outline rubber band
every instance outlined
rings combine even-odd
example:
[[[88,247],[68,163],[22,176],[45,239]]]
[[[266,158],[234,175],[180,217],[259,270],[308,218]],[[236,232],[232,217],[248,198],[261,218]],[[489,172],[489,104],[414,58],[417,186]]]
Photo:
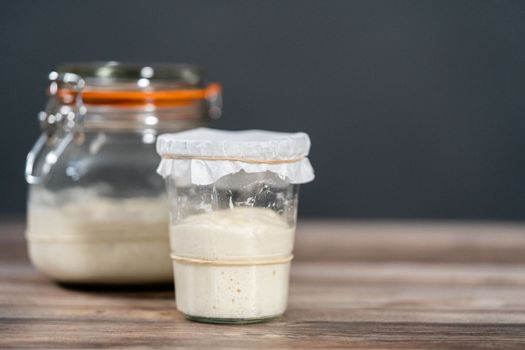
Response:
[[[191,156],[171,154],[166,154],[162,155],[163,159],[188,160],[194,160],[217,161],[238,161],[246,163],[263,164],[283,164],[294,163],[303,160],[305,156],[293,159],[279,160],[266,160],[250,159],[238,157],[216,156]]]
[[[256,260],[210,260],[177,256],[178,255],[170,254],[170,257],[175,261],[181,263],[201,265],[224,266],[240,266],[263,265],[269,265],[285,263],[290,262],[293,258],[293,254],[286,257],[272,259]]]

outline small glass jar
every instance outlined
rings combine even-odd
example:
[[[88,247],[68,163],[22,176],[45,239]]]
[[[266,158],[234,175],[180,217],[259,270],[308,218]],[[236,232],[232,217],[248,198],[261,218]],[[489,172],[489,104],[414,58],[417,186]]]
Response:
[[[171,281],[173,276],[169,255],[167,202],[163,182],[154,172],[159,159],[155,151],[155,142],[159,132],[174,132],[203,125],[220,114],[220,87],[216,84],[205,84],[201,70],[193,66],[174,64],[140,65],[110,62],[100,63],[63,65],[50,74],[49,100],[46,110],[39,115],[43,133],[28,156],[26,167],[26,180],[30,184],[28,204],[27,239],[30,258],[34,266],[55,280],[72,283],[155,283]]]
[[[199,129],[178,134],[160,136],[156,149],[163,158],[158,170],[166,179],[171,209],[170,239],[175,278],[177,308],[190,320],[214,323],[254,323],[277,317],[285,312],[287,304],[290,263],[292,258],[298,203],[299,184],[313,180],[313,171],[307,158],[310,143],[307,135],[302,133],[228,132],[206,129]]]

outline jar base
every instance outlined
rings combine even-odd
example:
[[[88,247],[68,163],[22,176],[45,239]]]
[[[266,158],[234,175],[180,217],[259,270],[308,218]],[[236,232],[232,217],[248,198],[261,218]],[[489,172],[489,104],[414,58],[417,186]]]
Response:
[[[187,320],[202,323],[220,324],[229,325],[240,325],[260,323],[266,322],[275,319],[279,318],[281,315],[263,317],[255,318],[217,318],[198,316],[194,316],[183,314]]]

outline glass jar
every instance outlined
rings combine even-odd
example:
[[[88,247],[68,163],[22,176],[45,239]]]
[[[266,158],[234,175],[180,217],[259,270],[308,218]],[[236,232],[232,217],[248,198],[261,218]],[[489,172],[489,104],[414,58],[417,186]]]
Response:
[[[173,277],[169,256],[168,225],[169,221],[163,181],[155,173],[158,157],[155,151],[155,141],[160,132],[173,132],[204,125],[210,120],[219,116],[221,110],[220,87],[216,84],[205,84],[201,70],[193,66],[174,64],[140,65],[110,62],[102,63],[62,65],[50,74],[49,100],[46,110],[39,115],[43,133],[28,156],[26,166],[26,180],[30,184],[28,201],[27,236],[29,255],[34,266],[55,280],[72,283],[154,283],[171,281]]]
[[[310,143],[307,135],[302,133],[226,132],[207,129],[199,129],[172,135],[162,135],[157,142],[157,150],[163,159],[158,171],[166,178],[171,210],[170,239],[175,278],[177,308],[190,320],[214,323],[254,323],[277,317],[285,312],[287,304],[289,276],[297,217],[299,184],[313,180],[313,171],[307,158]]]

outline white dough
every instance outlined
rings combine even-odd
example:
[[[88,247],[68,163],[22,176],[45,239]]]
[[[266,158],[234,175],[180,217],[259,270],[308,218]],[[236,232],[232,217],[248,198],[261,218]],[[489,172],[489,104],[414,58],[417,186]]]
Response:
[[[177,306],[180,311],[191,316],[228,319],[256,319],[277,316],[283,314],[287,304],[290,262],[256,265],[250,265],[249,261],[278,260],[287,257],[292,253],[295,227],[290,225],[279,215],[270,209],[258,208],[236,208],[191,216],[172,226],[170,232],[172,251],[175,256],[206,260],[247,261],[245,266],[199,264],[183,261],[174,261]]]
[[[91,283],[145,283],[172,281],[172,264],[169,257],[169,222],[167,204],[165,198],[142,198],[112,199],[97,196],[83,190],[73,193],[69,189],[66,200],[60,202],[54,193],[55,204],[44,203],[40,200],[30,200],[28,210],[28,221],[27,236],[30,257],[34,266],[56,280],[66,282]],[[43,194],[49,198],[49,193]]]

